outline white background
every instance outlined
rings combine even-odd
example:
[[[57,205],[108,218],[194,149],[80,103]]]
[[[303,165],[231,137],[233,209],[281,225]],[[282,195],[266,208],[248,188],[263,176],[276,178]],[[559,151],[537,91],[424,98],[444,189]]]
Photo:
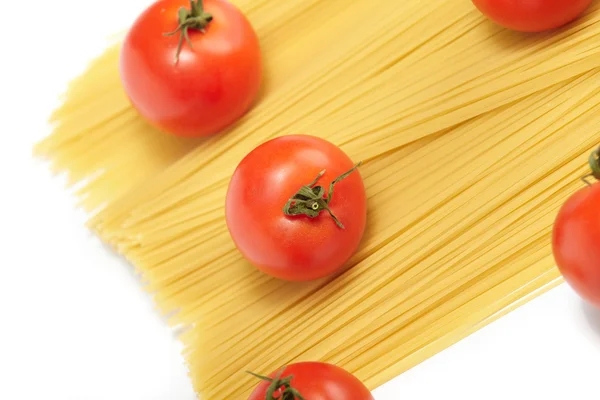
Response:
[[[127,265],[109,251],[82,227],[86,217],[74,208],[74,199],[64,191],[61,178],[51,178],[45,166],[31,158],[31,146],[49,132],[44,122],[68,80],[83,70],[86,62],[104,48],[106,37],[126,27],[149,0],[84,2],[72,0],[37,2],[5,2],[0,27],[0,117],[2,121],[0,139],[0,399],[105,399],[109,400],[194,399],[180,355],[180,345],[154,311],[152,303]],[[600,314],[586,307],[564,284],[375,391],[377,400],[408,399],[599,399],[600,365]]]

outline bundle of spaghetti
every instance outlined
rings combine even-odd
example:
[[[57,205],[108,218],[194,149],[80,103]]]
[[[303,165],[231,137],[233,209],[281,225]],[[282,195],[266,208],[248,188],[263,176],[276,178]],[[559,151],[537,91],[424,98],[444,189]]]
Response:
[[[161,135],[145,125],[126,102],[118,83],[116,47],[74,85],[55,117],[60,126],[39,148],[55,161],[56,169],[69,171],[74,181],[94,179],[80,191],[89,210],[106,203],[89,225],[139,269],[161,312],[171,314],[170,323],[188,328],[182,337],[195,388],[205,399],[244,398],[255,383],[243,370],[268,373],[291,361],[319,360],[337,363],[374,388],[510,310],[522,299],[531,297],[559,282],[550,253],[549,231],[559,204],[581,184],[587,154],[596,143],[600,94],[594,84],[599,77],[600,4],[594,5],[578,23],[551,34],[526,36],[504,31],[487,23],[469,3],[444,0],[425,4],[416,0],[290,1],[238,2],[256,26],[264,48],[267,79],[263,95],[252,111],[226,133],[203,140],[184,140]],[[366,162],[361,169],[369,199],[368,227],[361,248],[340,274],[316,282],[299,284],[273,280],[245,263],[225,229],[223,202],[229,178],[238,162],[254,147],[272,137],[289,133],[307,133],[326,138],[343,148],[354,159]]]
[[[107,241],[115,241],[115,235],[120,235],[127,246],[126,230],[122,227],[134,227],[158,216],[166,221],[176,221],[168,212],[182,213],[199,209],[195,202],[208,198],[213,190],[223,190],[236,163],[250,150],[264,141],[280,134],[303,132],[324,137],[341,146],[355,158],[365,160],[442,130],[532,93],[590,70],[600,61],[600,46],[596,43],[600,28],[598,8],[578,25],[556,36],[517,41],[518,45],[505,46],[505,31],[496,31],[490,37],[489,28],[470,7],[461,6],[451,1],[446,9],[446,3],[437,4],[414,30],[430,25],[435,32],[398,57],[400,44],[412,43],[413,29],[392,29],[400,18],[388,4],[387,15],[381,15],[381,30],[375,29],[376,42],[363,40],[364,48],[350,40],[343,41],[338,50],[351,43],[342,57],[335,55],[331,64],[325,56],[314,62],[318,71],[288,82],[285,88],[273,94],[256,107],[248,117],[233,130],[196,149],[162,174],[103,212],[92,224]],[[371,60],[378,60],[379,70],[375,71]],[[142,227],[129,237],[139,236]]]
[[[148,282],[148,290],[155,292],[162,309],[166,314],[181,308],[181,302],[200,297],[230,280],[226,266],[238,262],[237,255],[228,236],[223,219],[223,200],[229,176],[239,159],[256,144],[254,137],[263,134],[268,137],[272,131],[278,132],[279,118],[289,118],[285,109],[251,134],[233,144],[229,143],[229,135],[216,139],[215,147],[203,146],[173,165],[164,173],[110,206],[90,223],[106,241],[113,243],[141,271]],[[467,118],[464,113],[451,123],[444,120],[449,114],[439,111],[421,124],[413,125],[390,136],[385,130],[375,139],[380,141],[395,140],[394,146],[383,146],[367,155],[369,159],[402,146],[406,142],[402,133],[408,131],[420,134],[440,133],[433,128],[444,129]],[[489,94],[485,85],[481,91],[470,91],[471,96],[465,99],[464,108],[476,107],[478,98],[486,100]],[[320,110],[291,107],[294,114],[308,117],[297,122],[301,124]],[[362,143],[354,146],[352,141],[343,147],[352,155],[364,153],[365,147]],[[329,138],[336,135],[337,131],[320,130],[316,125],[309,131]],[[352,123],[340,119],[338,129],[342,132],[353,127]],[[508,74],[504,85],[509,85],[520,76],[520,70],[514,74]],[[379,113],[375,111],[369,120],[373,124],[380,124]],[[450,102],[442,102],[438,107],[446,110],[457,105]],[[492,81],[487,89],[492,92],[497,89],[498,81]],[[523,90],[527,92],[528,80],[514,91]],[[369,228],[374,231],[381,228],[374,224]],[[440,81],[440,85],[453,85],[447,81]],[[177,285],[180,281],[185,282],[184,289]],[[489,103],[481,112],[495,105]],[[354,112],[358,112],[356,108],[347,106]],[[384,227],[382,232],[388,232],[390,228]],[[306,130],[296,128],[294,132]],[[585,19],[583,25],[590,23]],[[205,279],[208,274],[212,279]]]
[[[234,147],[245,150],[271,136],[294,129],[322,135],[339,144],[348,144],[351,149],[361,149],[357,156],[365,159],[382,148],[410,142],[439,130],[441,126],[450,126],[553,84],[583,73],[598,64],[598,7],[594,8],[577,24],[558,33],[527,38],[490,26],[468,2],[442,1],[425,5],[417,1],[396,2],[388,0],[316,1],[303,2],[295,0],[288,2],[239,3],[256,26],[262,42],[266,67],[265,94],[252,112],[229,131],[207,140],[193,141],[167,137],[145,126],[128,104],[118,84],[117,51],[109,53],[98,72],[106,75],[101,81],[114,88],[101,99],[90,95],[98,103],[88,104],[75,114],[64,107],[58,115],[65,119],[54,134],[40,146],[39,151],[54,160],[57,170],[68,170],[77,179],[94,178],[81,192],[88,210],[109,202],[147,178],[151,178],[200,142],[188,165],[200,169],[203,165],[191,160],[209,162],[215,155]],[[178,170],[165,178],[166,183],[177,181]]]
[[[370,201],[378,204],[369,215],[373,223],[393,225],[388,237],[378,229],[370,235],[378,238],[375,251],[362,251],[354,266],[335,278],[307,286],[259,279],[259,272],[245,276],[245,265],[220,265],[205,275],[204,280],[210,280],[219,267],[227,270],[232,282],[222,285],[208,297],[178,302],[183,307],[178,316],[194,327],[183,336],[195,386],[204,398],[244,398],[255,383],[243,370],[272,371],[288,363],[301,360],[322,360],[343,366],[374,388],[420,361],[432,347],[442,348],[462,332],[482,323],[514,302],[513,293],[523,296],[556,282],[559,275],[553,264],[549,242],[551,226],[558,207],[582,182],[587,154],[595,145],[598,137],[598,112],[600,108],[600,91],[591,84],[600,74],[596,71],[566,85],[532,96],[525,101],[464,124],[380,172],[375,171],[383,191],[377,192],[369,179]],[[183,290],[189,279],[177,282]]]

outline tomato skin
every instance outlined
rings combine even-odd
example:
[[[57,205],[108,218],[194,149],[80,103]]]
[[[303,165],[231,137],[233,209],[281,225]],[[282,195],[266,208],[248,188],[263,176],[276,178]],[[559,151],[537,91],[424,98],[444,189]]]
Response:
[[[595,306],[600,307],[600,182],[591,186],[583,188],[571,196],[561,208],[555,222],[553,232],[553,254],[559,269],[565,279],[580,296]]]
[[[120,74],[124,89],[133,106],[150,123],[162,131],[179,136],[190,137],[206,136],[219,132],[236,121],[250,109],[260,89],[262,73],[262,67],[259,41],[251,25],[240,11],[226,0],[204,0],[204,10],[214,16],[203,33],[190,28],[189,35],[193,49],[184,41],[178,62],[174,63],[179,35],[167,36],[163,35],[178,28],[178,8],[190,8],[189,0],[158,0],[143,12],[132,25],[123,43],[120,55]]]
[[[277,138],[262,144],[249,153],[240,163],[232,176],[227,193],[225,210],[228,229],[235,244],[247,260],[265,273],[281,279],[293,281],[307,281],[321,278],[331,274],[342,268],[359,246],[365,229],[367,208],[366,192],[358,169],[336,185],[330,206],[332,211],[345,227],[341,230],[326,211],[322,211],[315,219],[304,215],[288,216],[283,213],[284,204],[303,186],[310,184],[322,169],[326,171],[317,184],[325,187],[328,193],[329,184],[336,178],[354,167],[352,160],[336,146],[320,138],[302,135],[291,135]]]
[[[358,378],[341,368],[330,364],[318,362],[302,362],[287,366],[283,371],[281,378],[292,375],[291,386],[297,390],[307,400],[375,400],[370,392]],[[255,389],[248,400],[266,400],[266,392],[270,383],[266,381],[262,381]],[[275,378],[279,370],[269,376]]]
[[[485,15],[494,22],[506,28],[523,32],[539,32],[554,29],[570,23],[583,13],[591,4],[593,0],[473,0],[474,5]]]

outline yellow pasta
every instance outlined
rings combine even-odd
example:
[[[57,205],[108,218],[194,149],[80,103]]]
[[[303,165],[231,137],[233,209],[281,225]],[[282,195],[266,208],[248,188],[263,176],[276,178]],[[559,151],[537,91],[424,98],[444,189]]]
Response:
[[[379,228],[368,237],[376,242],[389,242],[371,254],[359,253],[356,265],[340,277],[308,286],[263,280],[254,286],[232,283],[227,291],[221,287],[206,298],[181,300],[180,322],[194,321],[194,328],[182,338],[193,352],[188,355],[196,387],[208,397],[239,398],[248,393],[253,381],[236,372],[248,368],[259,371],[272,370],[291,361],[317,359],[343,365],[374,388],[423,359],[411,355],[428,345],[430,334],[436,339],[457,329],[467,329],[505,307],[499,300],[531,282],[530,292],[558,278],[549,250],[549,232],[555,212],[565,198],[582,183],[578,180],[585,170],[585,157],[599,135],[594,126],[600,93],[588,83],[599,75],[595,73],[563,88],[561,97],[554,98],[556,109],[548,107],[550,92],[542,93],[526,102],[527,108],[509,107],[501,112],[466,124],[406,157],[414,167],[404,175],[403,168],[393,169],[398,175],[382,179],[390,198],[377,200],[381,193],[369,199],[382,211],[369,214],[373,225],[394,224],[394,235],[381,237]],[[392,222],[385,216],[398,205],[396,200],[406,208],[395,212],[396,221]],[[482,308],[490,313],[473,322],[472,314]],[[462,156],[451,157],[453,146],[466,149]],[[471,125],[487,128],[488,135],[475,144],[482,133]],[[428,158],[448,160],[442,169]],[[410,180],[411,172],[423,171],[423,175]],[[474,144],[482,153],[469,152]],[[394,186],[405,180],[407,187]],[[421,193],[411,200],[409,193]],[[210,277],[216,270],[206,269]]]
[[[596,8],[575,27],[555,35],[525,37],[490,26],[469,3],[446,0],[425,5],[415,1],[393,2],[389,0],[365,1],[291,1],[287,2],[268,1],[247,7],[247,12],[261,37],[265,55],[266,77],[263,101],[233,132],[207,140],[183,140],[158,134],[136,118],[119,85],[117,66],[118,48],[112,49],[97,62],[86,76],[75,83],[65,105],[55,115],[58,126],[52,137],[38,146],[38,154],[51,156],[57,170],[68,170],[73,181],[94,178],[84,191],[86,208],[92,209],[113,200],[133,185],[157,173],[201,142],[198,155],[209,161],[213,154],[247,138],[246,149],[270,136],[294,129],[324,136],[339,144],[348,143],[363,151],[356,156],[363,158],[380,148],[393,146],[380,140],[392,135],[397,142],[406,143],[451,125],[546,86],[582,73],[598,64]],[[362,117],[367,111],[378,120]],[[377,24],[365,23],[365,14]],[[441,94],[450,100],[441,101]]]
[[[227,132],[207,139],[179,139],[149,129],[131,108],[121,88],[117,70],[118,46],[108,50],[68,89],[64,105],[52,116],[57,129],[36,150],[51,159],[55,170],[69,172],[72,182],[89,181],[80,191],[85,208],[97,211],[88,225],[131,262],[142,275],[161,312],[169,315],[169,323],[185,329],[181,336],[194,387],[203,399],[245,399],[256,382],[244,370],[268,373],[291,361],[318,360],[339,364],[375,388],[531,298],[561,282],[551,255],[549,233],[558,207],[581,183],[588,152],[597,144],[600,103],[600,45],[600,5],[594,5],[578,23],[551,34],[521,35],[492,26],[467,2],[447,0],[425,3],[415,0],[241,1],[237,2],[251,20],[260,36],[267,71],[263,92],[254,109]],[[361,160],[369,200],[368,227],[362,245],[343,272],[320,281],[302,284],[273,280],[246,263],[233,245],[224,222],[224,199],[230,175],[240,160],[253,148],[268,139],[288,133],[306,133],[332,140],[355,160]]]

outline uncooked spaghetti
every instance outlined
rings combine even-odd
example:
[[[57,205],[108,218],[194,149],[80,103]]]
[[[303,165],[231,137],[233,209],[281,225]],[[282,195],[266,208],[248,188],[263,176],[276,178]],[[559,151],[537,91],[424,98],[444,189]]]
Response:
[[[321,360],[341,365],[374,388],[477,329],[528,298],[560,282],[549,247],[551,223],[561,202],[580,185],[588,153],[598,142],[600,92],[595,84],[600,76],[600,10],[597,4],[576,24],[551,34],[526,36],[505,31],[488,23],[469,3],[444,0],[433,2],[379,0],[329,1],[238,1],[260,35],[268,77],[259,103],[245,118],[225,133],[205,140],[186,140],[163,135],[148,127],[129,106],[120,86],[117,68],[118,46],[106,52],[71,86],[63,106],[55,114],[56,131],[37,148],[51,159],[56,169],[69,172],[73,181],[92,179],[81,191],[86,209],[98,209],[89,226],[129,260],[142,274],[162,313],[171,314],[170,324],[189,328],[182,336],[194,386],[204,399],[245,398],[255,382],[244,371],[268,372],[296,360]],[[263,141],[287,133],[309,133],[333,141],[355,160],[365,160],[362,170],[369,199],[369,225],[362,246],[342,273],[307,285],[276,281],[250,267],[236,250],[225,227],[223,204],[229,177],[242,157]]]

